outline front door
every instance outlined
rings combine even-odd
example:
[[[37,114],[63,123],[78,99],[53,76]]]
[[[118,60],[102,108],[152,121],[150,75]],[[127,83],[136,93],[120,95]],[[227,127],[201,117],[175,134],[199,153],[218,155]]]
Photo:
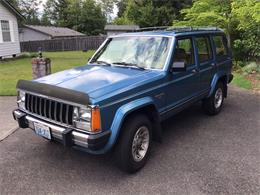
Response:
[[[174,51],[173,62],[185,62],[187,68],[186,71],[178,72],[173,72],[168,74],[168,78],[167,99],[167,106],[165,112],[171,111],[192,99],[192,98],[197,96],[199,91],[199,79],[200,79],[198,66],[197,65],[195,59],[194,45],[192,37],[184,37],[182,38],[176,39],[176,42]]]

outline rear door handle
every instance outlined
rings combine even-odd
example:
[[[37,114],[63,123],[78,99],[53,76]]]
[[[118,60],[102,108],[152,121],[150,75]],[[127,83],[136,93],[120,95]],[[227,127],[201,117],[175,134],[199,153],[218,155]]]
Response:
[[[193,69],[192,72],[193,73],[195,74],[199,72],[199,70],[197,69]]]
[[[213,66],[217,65],[213,62],[211,64],[211,66],[215,67]]]

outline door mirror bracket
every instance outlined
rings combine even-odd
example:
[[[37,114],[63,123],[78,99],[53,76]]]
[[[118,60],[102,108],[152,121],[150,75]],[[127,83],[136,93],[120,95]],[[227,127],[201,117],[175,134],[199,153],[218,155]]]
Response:
[[[176,61],[178,62],[174,62],[172,66],[170,71],[173,72],[182,72],[186,71],[186,63],[183,61]]]

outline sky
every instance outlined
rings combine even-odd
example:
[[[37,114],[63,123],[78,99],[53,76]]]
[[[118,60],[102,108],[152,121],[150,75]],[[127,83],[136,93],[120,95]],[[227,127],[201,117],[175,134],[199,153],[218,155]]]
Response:
[[[46,2],[48,0],[42,0],[42,4],[40,4],[39,9],[40,12],[43,13],[43,6]]]

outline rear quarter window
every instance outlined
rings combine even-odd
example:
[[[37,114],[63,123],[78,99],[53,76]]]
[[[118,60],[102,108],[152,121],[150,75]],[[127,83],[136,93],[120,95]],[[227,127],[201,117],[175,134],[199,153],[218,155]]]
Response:
[[[218,36],[213,36],[213,40],[215,47],[216,57],[218,57],[227,56],[228,54],[227,45],[226,41],[222,35],[216,35]]]

